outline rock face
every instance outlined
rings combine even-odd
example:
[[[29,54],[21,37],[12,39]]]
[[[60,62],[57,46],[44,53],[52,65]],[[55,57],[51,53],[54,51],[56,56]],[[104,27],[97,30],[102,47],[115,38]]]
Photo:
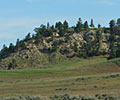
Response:
[[[55,34],[54,38],[50,37],[45,37],[37,44],[34,42],[37,41],[33,39],[26,42],[24,42],[26,46],[26,49],[15,51],[17,52],[12,53],[7,57],[3,59],[1,59],[0,64],[0,68],[8,68],[9,64],[11,63],[13,59],[16,60],[17,66],[20,67],[38,67],[44,64],[53,63],[57,62],[58,61],[67,59],[68,57],[72,57],[78,54],[79,54],[77,50],[77,49],[81,52],[85,51],[83,50],[85,44],[86,46],[90,44],[96,40],[96,35],[97,31],[93,30],[92,30],[88,32],[84,32],[83,34],[79,33],[68,33],[63,37],[59,37],[58,33],[53,33]],[[108,40],[109,36],[109,33],[102,33],[102,39],[100,48],[102,52],[109,52],[109,44]]]

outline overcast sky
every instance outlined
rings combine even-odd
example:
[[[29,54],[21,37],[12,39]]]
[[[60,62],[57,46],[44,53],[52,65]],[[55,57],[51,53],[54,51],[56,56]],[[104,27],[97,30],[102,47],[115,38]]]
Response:
[[[81,17],[83,21],[88,20],[89,24],[92,17],[94,20],[95,25],[99,24],[99,22],[102,26],[106,26],[110,25],[108,24],[111,19],[115,19],[120,18],[120,11],[119,13],[120,7],[120,0],[1,0],[0,3],[0,48],[2,48],[3,44],[9,45],[10,42],[15,43],[17,38],[23,39],[28,32],[29,32],[33,33],[33,29],[40,26],[40,24],[45,24],[49,21],[52,25],[53,24],[57,21],[62,21],[66,20],[68,21],[70,25],[75,25],[79,17]]]

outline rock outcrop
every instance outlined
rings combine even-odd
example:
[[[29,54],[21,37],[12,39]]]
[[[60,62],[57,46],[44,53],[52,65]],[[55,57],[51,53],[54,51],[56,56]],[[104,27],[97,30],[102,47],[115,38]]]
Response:
[[[11,63],[14,58],[16,60],[18,67],[36,67],[40,66],[44,64],[52,63],[56,63],[58,61],[66,59],[69,57],[73,57],[73,56],[77,55],[75,48],[79,50],[79,52],[80,52],[84,51],[83,47],[88,45],[92,42],[96,40],[96,35],[97,31],[95,30],[91,30],[88,32],[84,32],[83,34],[79,33],[69,33],[63,37],[61,37],[57,34],[59,33],[54,33],[55,36],[53,37],[45,37],[41,40],[39,44],[36,44],[35,41],[37,40],[32,39],[26,42],[24,42],[26,46],[26,49],[15,51],[17,52],[12,53],[7,57],[3,59],[1,59],[0,63],[0,67],[3,68],[8,68],[10,61]],[[109,52],[109,47],[110,45],[108,41],[109,39],[110,34],[102,32],[102,41],[99,42],[101,43],[100,50],[103,52]],[[118,39],[120,38],[119,36]]]

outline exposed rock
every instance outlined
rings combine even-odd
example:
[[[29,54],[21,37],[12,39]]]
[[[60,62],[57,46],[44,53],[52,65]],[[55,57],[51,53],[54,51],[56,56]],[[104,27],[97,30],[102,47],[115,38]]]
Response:
[[[91,30],[88,32],[78,33],[69,33],[63,37],[59,37],[58,33],[54,33],[54,37],[45,37],[43,40],[42,38],[39,44],[36,44],[34,39],[28,40],[30,41],[25,42],[26,48],[27,49],[19,50],[9,55],[9,57],[7,57],[1,60],[0,62],[0,66],[6,68],[7,68],[9,64],[12,60],[12,59],[16,59],[19,66],[26,67],[37,67],[47,63],[54,62],[58,62],[56,61],[62,60],[63,56],[65,58],[69,57],[73,57],[75,55],[79,54],[79,52],[84,53],[84,44],[86,44],[88,45],[92,43],[92,41],[95,41],[96,39],[96,35],[97,31],[95,30]],[[102,33],[102,40],[100,41],[101,47],[100,45],[100,50],[103,52],[109,52],[109,45],[110,45],[108,41],[109,40],[110,34],[108,33]],[[76,53],[75,52],[74,47],[76,47],[80,51]],[[95,46],[94,44],[93,48],[97,48],[96,44]],[[118,37],[117,35],[117,39],[120,39],[119,35]],[[116,45],[118,45],[117,43]]]

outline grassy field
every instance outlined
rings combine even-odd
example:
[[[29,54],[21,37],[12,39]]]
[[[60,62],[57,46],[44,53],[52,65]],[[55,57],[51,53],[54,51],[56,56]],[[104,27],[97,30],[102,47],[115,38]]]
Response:
[[[48,97],[55,94],[62,94],[67,93],[75,95],[93,95],[99,93],[115,93],[120,96],[120,66],[119,61],[120,63],[120,58],[107,61],[105,57],[92,57],[94,58],[86,59],[81,59],[75,58],[68,60],[64,62],[60,62],[53,65],[49,65],[43,66],[37,69],[29,68],[30,69],[9,70],[11,71],[5,70],[1,70],[0,73],[0,96],[10,97],[12,96],[16,96],[23,95],[21,96],[34,95],[46,96]]]

